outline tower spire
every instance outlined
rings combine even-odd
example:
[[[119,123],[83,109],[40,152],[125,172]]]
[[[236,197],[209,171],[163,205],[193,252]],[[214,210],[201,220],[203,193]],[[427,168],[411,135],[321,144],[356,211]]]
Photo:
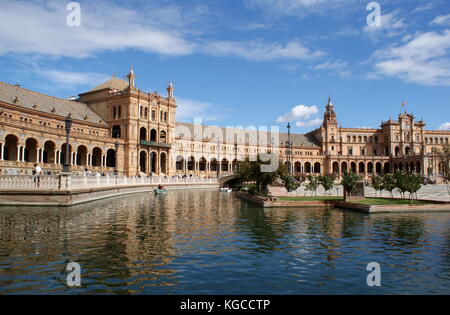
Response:
[[[172,82],[169,82],[169,84],[167,88],[168,96],[168,98],[173,98],[174,96],[173,91],[174,93],[174,90]]]
[[[329,123],[337,123],[336,116],[336,114],[334,110],[334,106],[331,99],[331,96],[328,97],[328,102],[326,106],[326,110],[324,116],[324,124]]]
[[[135,88],[135,76],[132,64],[130,68],[130,72],[127,77],[129,82],[129,87],[131,88]]]

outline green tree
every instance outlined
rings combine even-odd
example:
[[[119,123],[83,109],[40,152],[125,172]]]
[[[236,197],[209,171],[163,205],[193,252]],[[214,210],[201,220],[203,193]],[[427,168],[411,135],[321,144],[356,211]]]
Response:
[[[374,191],[379,192],[381,198],[381,193],[384,188],[383,182],[383,178],[380,176],[373,176],[372,179],[372,187],[376,190]]]
[[[393,198],[393,191],[396,187],[396,182],[395,178],[393,174],[385,174],[383,177],[383,181],[382,186],[383,184],[383,189],[389,192],[391,198]]]
[[[347,194],[347,196],[351,196],[352,192],[360,179],[359,175],[358,175],[352,171],[348,172],[350,173],[345,172],[343,175],[342,179],[341,184],[342,185],[344,190]]]
[[[325,193],[328,193],[334,186],[334,178],[330,175],[322,175],[324,176],[319,176],[318,179],[319,182],[323,187],[325,191]]]
[[[438,152],[439,163],[440,162],[442,166],[442,174],[444,178],[444,180],[447,186],[447,189],[450,196],[450,144],[446,144],[443,149]]]
[[[257,161],[249,161],[247,160],[241,163],[236,174],[238,178],[241,183],[248,182],[254,183],[254,186],[251,190],[252,193],[263,195],[265,196],[268,195],[268,189],[270,185],[274,183],[277,178],[285,178],[288,172],[286,166],[280,163],[277,170],[272,172],[262,172],[261,167],[264,163],[258,157]]]
[[[404,200],[405,198],[405,194],[408,190],[408,179],[409,181],[407,174],[404,172],[396,172],[394,175],[395,180],[395,184],[398,191],[401,195]]]
[[[289,175],[282,178],[284,185],[285,188],[287,192],[291,192],[297,190],[300,185],[300,184],[295,181],[295,178]]]
[[[410,193],[410,198],[414,203],[414,199],[418,199],[417,196],[417,192],[421,189],[423,182],[424,178],[420,175],[411,173],[406,175],[406,191]]]
[[[317,190],[320,185],[318,178],[312,175],[308,175],[308,181],[305,187],[306,191],[309,191],[314,192],[314,193],[317,197]],[[306,195],[306,192],[305,193]]]

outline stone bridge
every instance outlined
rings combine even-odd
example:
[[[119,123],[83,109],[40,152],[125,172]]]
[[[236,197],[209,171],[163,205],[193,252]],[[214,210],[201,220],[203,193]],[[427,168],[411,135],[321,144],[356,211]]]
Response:
[[[218,184],[219,182],[220,187],[224,187],[224,185],[228,182],[237,178],[237,174],[236,176],[235,172],[229,172],[227,173],[223,173],[219,175]]]

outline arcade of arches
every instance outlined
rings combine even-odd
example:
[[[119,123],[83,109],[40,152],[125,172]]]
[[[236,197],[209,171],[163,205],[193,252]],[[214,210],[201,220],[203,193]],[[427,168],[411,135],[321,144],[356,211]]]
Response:
[[[409,112],[400,113],[397,120],[388,119],[376,129],[348,128],[340,127],[331,97],[326,104],[323,125],[306,134],[291,134],[292,148],[286,148],[289,136],[285,133],[272,134],[265,132],[255,143],[245,129],[245,135],[226,138],[215,137],[221,130],[226,137],[226,128],[214,127],[218,132],[206,133],[206,129],[212,130],[213,126],[197,126],[176,121],[176,103],[173,85],[169,83],[166,96],[140,90],[135,87],[135,73],[129,72],[128,82],[114,77],[88,92],[80,94],[76,102],[49,96],[0,81],[0,174],[30,174],[35,163],[40,164],[45,172],[61,172],[68,151],[68,163],[74,172],[81,172],[85,169],[102,173],[113,173],[115,169],[121,174],[129,176],[157,174],[170,176],[183,175],[214,176],[235,171],[239,161],[255,158],[260,153],[275,154],[280,162],[290,165],[292,173],[303,174],[341,174],[351,170],[366,177],[402,170],[419,173],[428,176],[438,176],[443,168],[437,158],[437,152],[450,142],[450,131],[425,130],[425,121],[419,121]],[[66,147],[65,119],[70,114],[72,118],[69,147]],[[274,139],[279,141],[277,146]]]

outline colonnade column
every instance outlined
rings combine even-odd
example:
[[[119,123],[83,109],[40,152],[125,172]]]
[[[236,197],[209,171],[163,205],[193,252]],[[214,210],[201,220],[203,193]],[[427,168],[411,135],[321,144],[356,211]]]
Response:
[[[4,143],[1,143],[0,146],[0,161],[3,161],[4,159]]]
[[[25,146],[21,146],[21,152],[22,152],[21,156],[21,160],[19,161],[24,162],[25,162]]]

